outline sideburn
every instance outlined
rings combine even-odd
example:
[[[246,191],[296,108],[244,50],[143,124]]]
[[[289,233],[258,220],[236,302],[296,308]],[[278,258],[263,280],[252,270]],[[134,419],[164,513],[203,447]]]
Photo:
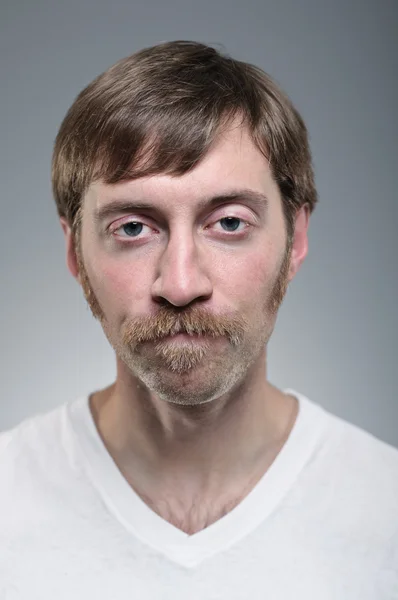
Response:
[[[91,310],[94,317],[102,323],[105,321],[105,315],[98,301],[92,288],[84,265],[81,246],[81,228],[79,225],[73,234],[73,241],[80,279],[81,284],[85,298]]]

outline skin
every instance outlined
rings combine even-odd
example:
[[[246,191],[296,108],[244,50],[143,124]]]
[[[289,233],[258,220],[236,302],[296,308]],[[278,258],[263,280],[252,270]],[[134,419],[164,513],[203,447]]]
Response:
[[[78,244],[74,239],[68,222],[60,218],[65,236],[68,269],[79,282],[94,315],[99,320],[116,356],[117,374],[114,384],[90,396],[90,407],[99,432],[107,448],[124,477],[147,504],[163,518],[192,536],[234,508],[251,490],[268,469],[283,446],[297,418],[298,401],[269,384],[266,372],[267,344],[273,330],[279,308],[288,285],[298,271],[308,251],[309,208],[305,205],[296,214],[292,246],[288,247],[280,194],[267,162],[243,126],[234,125],[220,135],[207,155],[192,171],[179,177],[158,175],[110,185],[97,181],[91,184],[83,200],[82,224]],[[245,196],[208,208],[199,205],[202,200],[228,193],[234,190],[249,190],[265,195],[268,200],[253,206]],[[96,212],[114,200],[149,203],[153,209],[132,209],[112,215],[102,222],[95,219]],[[177,337],[165,337],[174,330],[191,333]]]

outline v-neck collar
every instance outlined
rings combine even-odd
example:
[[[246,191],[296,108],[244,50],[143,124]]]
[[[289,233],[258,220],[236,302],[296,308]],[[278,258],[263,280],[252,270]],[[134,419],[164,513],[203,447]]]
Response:
[[[269,468],[251,491],[239,504],[223,517],[204,529],[192,535],[187,534],[161,517],[148,506],[132,488],[122,474],[104,444],[95,424],[89,405],[89,396],[80,397],[67,404],[67,413],[77,441],[80,447],[88,475],[108,508],[124,527],[144,543],[159,551],[173,561],[185,567],[194,567],[204,559],[231,546],[252,531],[271,514],[291,487],[311,455],[323,431],[326,411],[301,394],[291,389],[285,389],[285,393],[295,396],[300,404],[295,423],[286,442]]]

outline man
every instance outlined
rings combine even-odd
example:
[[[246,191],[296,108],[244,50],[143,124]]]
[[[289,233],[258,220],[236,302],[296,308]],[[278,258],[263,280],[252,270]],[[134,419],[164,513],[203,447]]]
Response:
[[[98,319],[116,355],[117,377],[113,385],[26,421],[0,437],[1,511],[1,598],[80,599],[253,599],[380,600],[398,598],[398,450],[331,414],[295,390],[278,390],[266,378],[266,350],[286,288],[306,258],[309,217],[317,202],[306,127],[288,98],[263,71],[194,42],[171,42],[149,48],[118,62],[81,92],[67,114],[58,133],[53,156],[53,190],[65,238],[68,269],[79,282],[94,316]]]

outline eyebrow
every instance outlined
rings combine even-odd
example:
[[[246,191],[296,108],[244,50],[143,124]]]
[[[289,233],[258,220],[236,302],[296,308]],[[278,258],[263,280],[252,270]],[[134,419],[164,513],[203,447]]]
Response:
[[[254,207],[262,211],[268,208],[269,201],[266,195],[256,191],[248,189],[235,190],[212,197],[208,198],[204,198],[197,203],[197,208],[201,211],[205,209],[210,209],[218,205],[233,202],[237,200],[244,200]],[[116,199],[105,204],[94,212],[94,223],[99,224],[110,217],[118,214],[122,214],[136,211],[145,210],[155,212],[161,211],[156,205],[146,202],[139,201],[135,202],[127,199]]]

